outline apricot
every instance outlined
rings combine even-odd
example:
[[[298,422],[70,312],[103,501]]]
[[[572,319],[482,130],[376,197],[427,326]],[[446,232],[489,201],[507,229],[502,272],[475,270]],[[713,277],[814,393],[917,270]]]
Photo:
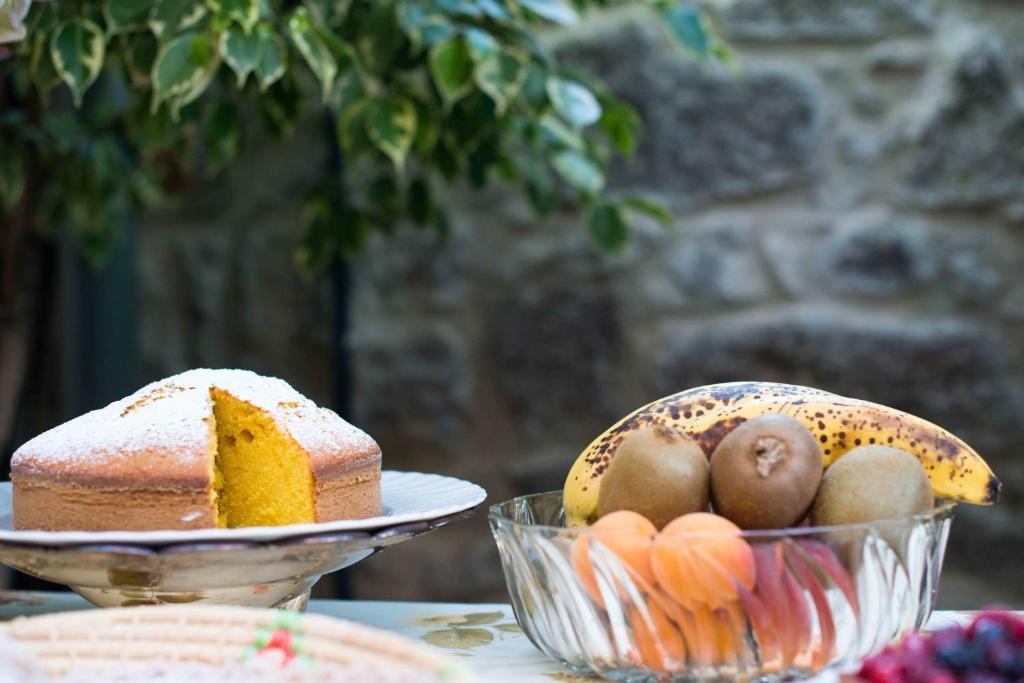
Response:
[[[628,616],[637,644],[640,664],[654,670],[663,671],[672,671],[681,669],[686,659],[686,650],[682,636],[677,626],[654,599],[647,602],[648,619],[634,606],[629,607]]]
[[[613,554],[620,560],[632,579],[643,589],[654,585],[654,578],[650,561],[650,548],[657,530],[651,522],[638,513],[623,510],[611,513],[599,519],[590,529],[575,540],[570,552],[571,563],[584,589],[600,606],[605,607],[591,556],[591,542],[595,541]],[[617,592],[622,593],[622,586],[616,586]]]
[[[740,603],[731,603],[724,607],[714,610],[699,604],[690,609],[683,608],[661,590],[654,589],[649,597],[651,602],[661,608],[681,634],[688,665],[718,665],[734,661],[744,656],[746,647],[743,636],[746,626],[746,619]]]
[[[710,513],[697,512],[684,515],[669,523],[655,539],[650,549],[650,565],[658,585],[683,607],[692,610],[698,604],[715,610],[739,599],[738,587],[752,589],[756,576],[756,567],[753,554],[748,543],[741,537],[739,528],[727,519]]]

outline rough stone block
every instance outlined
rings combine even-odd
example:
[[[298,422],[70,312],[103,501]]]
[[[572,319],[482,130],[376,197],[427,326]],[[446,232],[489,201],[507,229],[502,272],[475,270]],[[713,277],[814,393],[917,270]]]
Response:
[[[822,158],[823,109],[811,81],[783,70],[747,71],[738,76],[710,68],[703,68],[668,47],[662,32],[635,19],[622,24],[570,37],[560,46],[564,58],[601,75],[617,95],[634,105],[645,123],[645,133],[638,147],[635,160],[618,168],[613,178],[616,187],[655,190],[681,206],[701,205],[715,199],[746,197],[807,184],[813,180]]]
[[[929,115],[908,154],[902,182],[897,191],[897,198],[905,203],[926,208],[979,207],[1001,202],[1021,196],[1024,185],[1024,110],[1013,89],[1011,68],[1003,46],[994,34],[987,34],[975,40],[962,52],[949,78],[950,95],[945,103]]]
[[[720,14],[721,24],[726,35],[735,39],[763,41],[841,40],[848,41],[870,39],[926,29],[932,26],[935,16],[933,0],[733,0],[725,5]]]
[[[474,391],[470,363],[463,339],[455,330],[447,326],[424,324],[404,325],[400,323],[369,326],[364,322],[358,324],[351,342],[352,363],[355,375],[354,413],[356,422],[372,434],[382,436],[391,444],[426,444],[432,446],[460,436],[466,427]],[[411,457],[411,454],[395,454],[401,457]]]
[[[556,435],[570,442],[576,438],[586,441],[616,418],[616,373],[621,361],[621,335],[611,297],[599,287],[565,285],[543,288],[526,286],[498,294],[488,304],[486,315],[491,362],[497,385],[513,417],[527,438],[542,440]]]
[[[894,297],[908,294],[931,281],[937,273],[937,263],[932,236],[922,222],[904,217],[885,215],[869,215],[854,217],[839,224],[833,233],[822,245],[820,258],[815,260],[819,265],[818,275],[823,285],[836,292],[872,297]]]

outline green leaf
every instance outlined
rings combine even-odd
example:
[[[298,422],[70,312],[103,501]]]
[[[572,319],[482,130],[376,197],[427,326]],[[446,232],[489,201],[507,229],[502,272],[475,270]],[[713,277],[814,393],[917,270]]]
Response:
[[[603,203],[598,205],[591,211],[587,224],[588,232],[597,245],[609,252],[621,252],[628,243],[629,235],[629,227],[619,207],[611,204]]]
[[[559,25],[568,26],[577,23],[579,19],[578,15],[570,4],[561,0],[519,0],[519,4],[531,13],[540,18]]]
[[[287,48],[284,42],[273,30],[269,25],[265,26],[257,26],[256,32],[261,42],[259,60],[256,66],[256,74],[260,89],[265,92],[270,86],[284,76],[286,69],[286,61]]]
[[[519,634],[523,633],[522,629],[518,623],[504,623],[502,624],[498,624],[493,627],[499,631],[506,633]]]
[[[53,65],[61,79],[71,89],[76,106],[80,106],[85,92],[98,76],[102,68],[105,56],[105,38],[101,29],[94,22],[84,19],[73,19],[60,23],[51,39],[50,52]]]
[[[546,90],[549,98],[556,112],[572,125],[578,127],[585,127],[597,122],[600,118],[602,112],[600,104],[590,90],[578,82],[552,76],[547,79]]]
[[[382,173],[368,183],[366,193],[369,213],[384,216],[391,218],[398,212],[400,191],[393,173]]]
[[[311,23],[308,11],[305,7],[300,7],[293,12],[288,22],[288,31],[293,43],[321,84],[323,101],[327,102],[330,98],[338,72],[338,64],[330,48],[316,31]]]
[[[399,4],[396,11],[399,24],[402,30],[412,43],[418,47],[429,47],[447,38],[453,34],[455,29],[447,17],[434,11],[421,2],[410,1]]]
[[[239,89],[243,88],[249,75],[255,71],[260,60],[261,52],[261,39],[254,33],[248,33],[242,28],[238,26],[232,26],[221,35],[220,46],[221,57],[236,75]]]
[[[416,138],[413,144],[414,152],[424,158],[430,158],[439,137],[444,120],[442,114],[433,103],[417,100],[414,103],[417,114],[417,121]]]
[[[207,128],[205,139],[206,169],[209,175],[216,175],[238,156],[242,146],[244,131],[244,126],[241,113],[237,105],[230,101],[223,100],[216,103]]]
[[[156,111],[162,103],[167,102],[173,119],[177,119],[181,109],[201,95],[205,90],[220,64],[219,55],[214,49],[207,37],[193,30],[180,35],[164,46],[157,58],[152,74],[153,92],[152,111]]]
[[[289,136],[293,131],[302,109],[303,98],[302,93],[291,77],[284,77],[272,84],[259,96],[259,103],[268,130],[279,139]]]
[[[221,37],[220,52],[225,62],[237,76],[239,88],[243,88],[249,74],[255,72],[261,91],[265,91],[273,83],[283,76],[285,71],[285,64],[284,60],[287,49],[282,39],[277,35],[269,24],[259,24],[252,33],[248,33],[238,26],[231,26]]]
[[[590,159],[578,152],[570,150],[557,153],[551,160],[552,165],[559,174],[573,187],[585,194],[594,195],[598,193],[603,189],[605,180],[602,170]]]
[[[430,69],[434,82],[446,103],[450,105],[462,97],[470,90],[473,66],[468,47],[465,40],[460,37],[454,37],[437,44],[430,50]]]
[[[389,75],[393,72],[393,64],[407,43],[404,34],[395,14],[395,3],[385,0],[368,3],[372,8],[369,15],[361,26],[358,36],[355,40],[363,63],[368,70],[374,74]]]
[[[156,37],[149,31],[120,36],[123,58],[131,79],[134,84],[148,87],[154,62],[158,53],[159,47]]]
[[[510,101],[516,97],[525,79],[527,71],[523,60],[514,54],[506,51],[501,51],[491,55],[479,63],[474,71],[474,78],[480,90],[487,94],[495,104],[498,114],[503,114]]]
[[[556,208],[558,199],[555,190],[555,185],[550,173],[541,160],[533,156],[524,155],[519,158],[520,169],[524,178],[524,185],[528,199],[533,209],[540,215],[547,215]]]
[[[339,249],[337,223],[331,215],[329,203],[324,198],[318,198],[305,211],[303,235],[300,246],[295,254],[298,268],[307,276],[313,276],[320,273],[335,260]]]
[[[478,63],[497,53],[500,49],[500,45],[492,35],[483,29],[475,27],[468,27],[464,29],[463,34],[468,45],[470,54],[473,60]]]
[[[389,157],[396,166],[401,168],[415,136],[416,124],[416,114],[414,104],[402,96],[391,96],[370,103],[366,120],[367,134],[376,147]]]
[[[427,224],[431,217],[433,209],[430,187],[428,183],[421,177],[417,177],[411,183],[408,191],[407,204],[407,210],[409,215],[416,224],[421,225]]]
[[[541,132],[546,136],[548,142],[579,151],[584,151],[585,146],[583,138],[579,131],[568,127],[562,120],[550,113],[546,113],[537,121]]]
[[[620,201],[621,205],[655,219],[664,227],[670,227],[672,223],[673,217],[670,211],[663,205],[655,200],[639,196],[629,196]]]
[[[157,37],[163,39],[168,38],[185,29],[194,26],[206,16],[207,10],[204,4],[195,0],[156,0],[151,12],[149,22],[150,28]]]
[[[208,6],[214,15],[224,20],[236,22],[244,28],[247,32],[251,31],[259,20],[260,14],[259,0],[206,0]]]
[[[635,152],[636,140],[636,133],[641,124],[639,117],[631,107],[617,100],[605,101],[602,115],[599,124],[602,131],[610,140],[618,153],[627,158],[631,158]]]
[[[113,35],[126,32],[139,30],[145,28],[153,5],[152,0],[105,0],[103,7],[103,13],[108,35]]]
[[[50,47],[45,34],[40,33],[35,39],[29,65],[31,78],[39,92],[41,99],[45,100],[51,90],[62,82],[60,76],[57,72],[52,59]]]
[[[679,41],[690,50],[702,58],[711,55],[712,40],[705,21],[702,15],[697,9],[683,5],[676,4],[661,9],[661,15]]]
[[[480,8],[483,14],[492,19],[503,21],[509,20],[510,16],[508,11],[500,0],[476,0],[476,3]]]
[[[445,137],[440,137],[433,151],[432,159],[438,170],[446,180],[451,181],[455,179],[461,171],[462,165],[457,147]]]
[[[368,131],[367,116],[369,109],[369,101],[358,99],[343,107],[339,113],[337,121],[337,133],[339,144],[343,152],[347,155],[355,157],[360,149],[373,144],[370,140]]]

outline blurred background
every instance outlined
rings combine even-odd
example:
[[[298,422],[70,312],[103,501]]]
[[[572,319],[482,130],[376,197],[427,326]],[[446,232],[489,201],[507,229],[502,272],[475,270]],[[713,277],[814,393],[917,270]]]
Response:
[[[132,392],[144,383],[193,367],[242,367],[283,378],[317,402],[331,406],[379,440],[387,468],[438,472],[470,479],[486,487],[491,504],[522,493],[556,489],[581,448],[619,417],[650,400],[691,386],[738,379],[791,381],[891,405],[935,421],[973,443],[1004,482],[1003,498],[995,508],[961,508],[953,530],[939,605],[972,608],[994,602],[1024,606],[1024,504],[1020,494],[1024,476],[1024,358],[1024,12],[1012,0],[744,0],[722,8],[715,26],[737,56],[739,71],[703,67],[674,46],[647,9],[623,2],[587,15],[577,27],[543,34],[564,61],[595,73],[638,111],[647,127],[633,163],[617,165],[609,184],[659,198],[675,211],[671,230],[640,220],[624,253],[610,256],[592,246],[571,203],[540,219],[521,198],[499,188],[450,190],[443,200],[452,216],[449,238],[402,225],[390,236],[374,236],[360,254],[311,283],[298,277],[293,258],[304,197],[324,173],[328,132],[313,119],[291,141],[252,140],[239,163],[222,177],[189,190],[180,206],[135,216],[102,269],[86,266],[74,245],[61,238],[48,277],[52,288],[45,336],[37,350],[6,348],[4,358],[32,358],[23,393],[6,388],[0,412],[9,453],[37,432]],[[497,554],[483,515],[384,552],[318,587],[318,592],[381,599],[506,600]]]

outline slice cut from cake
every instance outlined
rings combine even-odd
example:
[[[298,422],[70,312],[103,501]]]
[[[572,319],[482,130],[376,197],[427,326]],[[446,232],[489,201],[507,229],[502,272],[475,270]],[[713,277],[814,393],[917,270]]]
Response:
[[[128,397],[51,429],[24,444],[12,457],[14,525],[16,529],[76,530],[140,530],[277,525],[363,518],[380,514],[380,450],[373,439],[329,410],[318,407],[283,381],[240,370],[192,370],[147,386]]]

